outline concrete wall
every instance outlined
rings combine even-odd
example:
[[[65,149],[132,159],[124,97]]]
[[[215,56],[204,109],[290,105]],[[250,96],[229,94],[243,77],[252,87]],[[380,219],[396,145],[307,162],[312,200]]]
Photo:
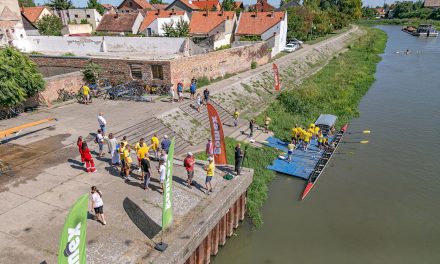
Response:
[[[204,76],[211,78],[215,78],[223,76],[227,73],[235,73],[250,69],[251,63],[254,60],[260,65],[268,62],[271,57],[267,43],[263,42],[249,46],[245,46],[212,52],[204,54],[188,57],[171,60],[171,80],[174,84],[179,80],[183,79],[185,84],[189,84],[192,77],[200,78]]]
[[[108,52],[147,52],[159,56],[179,53],[183,52],[182,47],[185,41],[185,38],[164,38],[159,37],[155,38],[151,37],[147,38],[141,37],[114,37],[110,36],[102,37],[67,37],[45,36],[30,36],[30,37],[22,41],[23,51],[28,52],[36,51],[41,52],[62,53],[71,52],[77,55],[84,55],[103,52],[103,41],[105,44],[105,50]]]
[[[59,10],[53,11],[53,14],[61,18],[63,25],[66,25],[70,23],[75,21],[79,24],[82,19],[86,19],[91,25],[94,31],[102,19],[102,16],[94,9],[69,9],[67,10]]]
[[[91,25],[89,24],[77,24],[79,25],[73,24],[69,24],[65,26],[64,26],[61,32],[62,32],[63,35],[76,34],[84,34],[84,33],[88,34],[92,33],[93,29]]]

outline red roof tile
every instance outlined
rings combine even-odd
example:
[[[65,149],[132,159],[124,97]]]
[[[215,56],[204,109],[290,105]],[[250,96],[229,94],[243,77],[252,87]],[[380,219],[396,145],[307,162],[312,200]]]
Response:
[[[46,7],[44,6],[37,6],[35,7],[21,7],[21,12],[31,23],[35,23],[38,19],[41,14]]]
[[[124,9],[124,7],[126,7],[125,9],[136,9],[129,6],[128,2],[132,2],[141,7],[137,9],[147,9],[152,10],[154,9],[152,5],[146,0],[128,0],[130,1],[124,0],[118,7],[118,9]]]
[[[269,29],[276,25],[279,21],[283,20],[285,13],[283,12],[243,12],[240,14],[239,23],[236,31],[236,35],[261,35]]]
[[[102,18],[102,19],[97,28],[96,31],[115,32],[132,32],[132,28],[135,21],[139,13],[120,13],[118,14],[105,14]]]
[[[178,2],[180,2],[188,7],[193,10],[199,10],[199,6],[198,8],[197,6],[193,4],[195,2],[188,0],[177,0],[173,1],[170,5],[168,5],[167,9],[168,11],[171,7],[172,8],[173,3]]]
[[[174,16],[183,16],[186,12],[182,10],[175,10],[174,12],[170,10],[158,10],[156,11],[145,11],[145,16],[143,21],[139,29],[140,32],[143,32],[155,19],[160,18],[166,18]]]
[[[219,1],[213,1],[193,1],[192,4],[196,6],[201,10],[207,10],[211,11],[214,7],[217,11],[220,11],[221,7]]]
[[[114,8],[114,6],[110,4],[100,4],[107,10],[109,10]]]
[[[192,12],[190,26],[190,34],[206,34],[213,30],[216,27],[226,20],[233,20],[235,16],[235,11],[200,11],[198,12]]]
[[[238,1],[234,1],[236,2],[233,2],[235,10],[236,9],[244,8],[243,2]]]
[[[257,2],[256,4],[251,6],[252,9],[259,12],[267,12],[275,10],[275,8],[266,1],[268,0],[257,0]]]
[[[152,4],[152,6],[153,6],[155,10],[165,10],[167,8],[168,4]]]

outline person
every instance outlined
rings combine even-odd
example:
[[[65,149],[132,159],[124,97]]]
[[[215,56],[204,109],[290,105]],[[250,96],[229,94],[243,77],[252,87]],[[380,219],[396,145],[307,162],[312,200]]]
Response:
[[[174,103],[174,88],[172,84],[171,84],[169,88],[170,98],[170,102],[173,103]]]
[[[311,138],[313,135],[313,134],[307,131],[305,131],[303,141],[304,141],[304,145],[303,147],[304,151],[307,151],[308,147],[310,143]]]
[[[121,142],[122,143],[124,143],[124,147],[128,145],[127,136],[123,136],[123,138]]]
[[[271,123],[271,118],[266,114],[264,122],[264,132],[267,133],[268,133],[269,127],[270,121]]]
[[[164,135],[164,139],[161,142],[161,148],[167,152],[165,153],[168,153],[170,145],[171,145],[171,141],[169,140],[167,135]]]
[[[333,125],[330,129],[329,134],[328,132],[328,137],[333,137],[335,134],[335,128]]]
[[[190,88],[190,99],[193,99],[191,100],[195,99],[195,95],[197,87],[197,80],[193,77],[191,81]]]
[[[124,153],[126,144],[125,143],[121,141],[118,149],[118,153],[120,158],[121,163],[121,167],[120,176],[123,178],[125,178],[125,164]]]
[[[94,161],[91,154],[86,142],[83,142],[82,145],[82,152],[84,157],[84,161],[86,165],[86,170],[89,174],[91,172],[95,172],[97,171],[94,164]]]
[[[291,140],[293,143],[294,144],[298,143],[297,142],[298,128],[297,124],[295,124],[294,128],[292,128],[291,136]]]
[[[237,127],[238,123],[238,119],[240,114],[236,108],[233,114],[234,123],[234,127]]]
[[[79,136],[77,142],[78,150],[80,154],[81,158],[81,162],[83,166],[85,162],[84,163],[84,158],[82,150],[82,146],[83,142],[82,136]]]
[[[314,129],[314,134],[317,138],[319,136],[320,128],[317,126],[315,126]]]
[[[142,177],[144,184],[144,190],[150,190],[149,185],[151,176],[150,171],[150,163],[146,156],[145,156],[141,159]]]
[[[318,149],[321,151],[322,150],[324,146],[323,145],[324,137],[321,130],[320,132],[319,130],[317,138],[318,145]]]
[[[204,104],[207,105],[209,101],[210,90],[209,92],[208,88],[204,88],[206,89],[203,91],[204,99]]]
[[[120,163],[119,155],[117,150],[118,146],[118,144],[117,140],[114,136],[113,133],[110,133],[108,137],[110,139],[107,141],[108,151],[111,156],[111,163],[112,165],[116,165]]]
[[[129,181],[130,170],[132,162],[131,155],[131,146],[129,145],[127,145],[124,150],[123,154],[125,162],[125,168],[124,166],[125,176],[125,180]]]
[[[159,160],[164,160],[166,162],[168,158],[168,155],[165,149],[162,149],[161,152]]]
[[[209,157],[213,156],[214,152],[213,154],[214,147],[212,142],[211,139],[208,138],[205,150],[206,155]]]
[[[178,101],[181,102],[183,101],[183,86],[182,81],[177,84],[177,85]]]
[[[102,130],[100,129],[98,129],[97,134],[95,138],[95,143],[97,143],[99,147],[99,157],[103,157],[104,155],[103,149],[104,143],[104,137],[102,133]]]
[[[141,161],[145,156],[148,160],[149,158],[148,153],[149,149],[148,145],[144,142],[144,138],[140,138],[139,142],[135,144],[135,151],[137,156],[138,164],[138,172],[141,172]]]
[[[197,111],[200,112],[201,112],[201,110],[202,100],[200,95],[198,92],[197,97]]]
[[[210,193],[211,192],[213,192],[213,190],[211,182],[213,175],[214,177],[215,166],[213,157],[209,157],[208,160],[208,165],[206,166],[205,167],[206,172],[205,185],[207,192],[208,196]]]
[[[186,157],[184,160],[184,164],[187,174],[187,183],[189,188],[191,189],[192,181],[192,180],[194,176],[194,170],[195,160],[193,156],[192,152],[188,152]]]
[[[159,164],[158,170],[160,177],[160,182],[162,190],[162,194],[164,190],[164,183],[166,176],[166,168],[165,164],[166,160],[162,159],[160,159]]]
[[[255,124],[255,120],[253,119],[251,119],[249,125],[250,132],[249,137],[252,138],[253,136],[253,132]]]
[[[315,125],[313,124],[312,123],[308,129],[307,128],[307,133],[311,134],[312,136],[313,139],[314,137],[314,133],[315,129],[314,131]]]
[[[236,175],[240,175],[241,173],[241,168],[243,156],[243,152],[241,150],[241,145],[242,144],[238,143],[235,148],[235,169]]]
[[[93,207],[92,214],[94,211],[96,219],[102,223],[104,225],[106,225],[106,223],[104,215],[103,206],[104,204],[102,198],[102,192],[98,190],[96,186],[92,186],[91,189],[91,203],[92,209]]]
[[[158,154],[159,148],[159,140],[156,133],[154,133],[153,137],[151,139],[151,149],[153,150],[155,159],[158,160],[159,156],[158,157],[159,152]]]
[[[82,86],[82,89],[84,104],[88,105],[87,104],[89,103],[90,99],[90,89],[86,84]]]
[[[102,132],[102,135],[105,136],[106,130],[106,119],[104,117],[102,112],[100,112],[97,118],[100,128]]]
[[[293,152],[295,148],[294,140],[291,140],[293,141],[289,143],[287,149],[288,147],[287,157],[287,161],[290,162],[291,162],[292,158]]]

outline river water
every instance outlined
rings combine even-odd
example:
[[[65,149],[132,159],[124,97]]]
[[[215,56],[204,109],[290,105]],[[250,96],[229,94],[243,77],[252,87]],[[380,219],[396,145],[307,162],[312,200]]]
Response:
[[[401,31],[399,26],[380,26],[388,35],[388,43],[376,73],[376,81],[360,103],[360,117],[350,122],[349,131],[372,130],[370,135],[356,134],[346,135],[345,141],[369,140],[369,144],[342,144],[337,152],[351,152],[355,153],[334,155],[328,167],[305,201],[299,203],[298,199],[305,185],[305,181],[279,174],[270,185],[269,197],[263,209],[264,226],[256,231],[246,220],[213,260],[214,264],[233,263],[334,263],[340,264],[365,263],[411,263],[440,263],[440,104],[440,40],[413,37]],[[402,53],[408,48],[413,52],[408,55]]]

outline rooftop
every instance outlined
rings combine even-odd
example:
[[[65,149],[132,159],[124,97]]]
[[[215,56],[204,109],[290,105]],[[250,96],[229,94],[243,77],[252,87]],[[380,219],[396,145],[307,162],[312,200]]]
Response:
[[[179,2],[185,5],[189,8],[193,10],[199,10],[199,7],[195,5],[194,6],[194,2],[189,0],[174,0],[166,9],[168,10],[172,8],[172,7],[175,2]]]
[[[284,19],[285,13],[283,12],[243,12],[240,14],[239,23],[236,31],[236,35],[260,35],[267,31],[267,30],[271,28]]]
[[[425,0],[424,2],[424,6],[427,7],[440,7],[440,0]]]
[[[44,6],[38,6],[34,7],[21,7],[21,11],[22,13],[31,23],[35,23],[38,19],[41,14],[46,7]]]
[[[227,20],[233,20],[236,14],[235,11],[201,11],[197,12],[193,12],[192,15],[190,25],[190,34],[207,34],[223,22]]]
[[[166,18],[178,16],[183,16],[185,15],[185,11],[179,10],[156,10],[154,11],[145,11],[145,16],[143,21],[139,29],[140,32],[143,32],[155,19],[160,18]]]
[[[118,14],[105,14],[102,18],[102,19],[97,28],[96,31],[115,32],[132,32],[132,28],[135,21],[139,13],[120,13]]]
[[[204,10],[213,10],[214,7],[218,12],[221,8],[221,6],[219,2],[220,1],[213,0],[215,1],[194,1],[191,3],[199,8],[199,9]]]

